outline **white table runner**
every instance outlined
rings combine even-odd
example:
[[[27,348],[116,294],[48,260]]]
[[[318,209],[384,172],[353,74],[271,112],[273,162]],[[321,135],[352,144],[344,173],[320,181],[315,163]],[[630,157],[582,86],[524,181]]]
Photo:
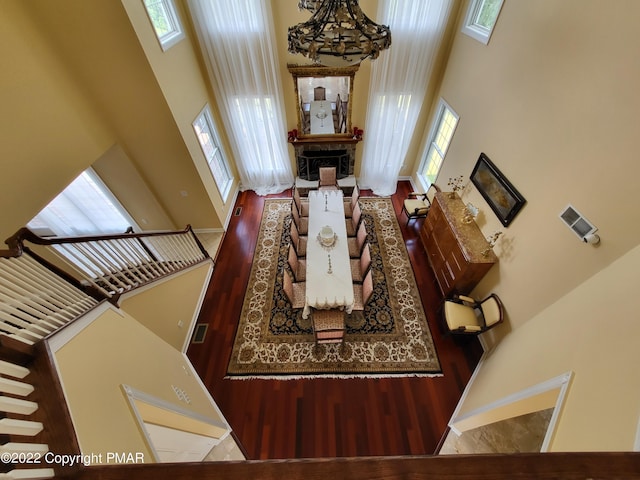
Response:
[[[331,102],[325,101],[312,101],[310,105],[310,130],[311,134],[335,134],[334,124],[331,106]]]
[[[344,307],[349,314],[353,307],[354,299],[345,218],[343,193],[339,190],[330,190],[326,191],[309,191],[309,218],[306,269],[306,299],[302,317],[307,318],[312,308],[323,309]],[[331,248],[324,247],[317,238],[320,231],[326,225],[331,226],[337,237],[335,243]]]

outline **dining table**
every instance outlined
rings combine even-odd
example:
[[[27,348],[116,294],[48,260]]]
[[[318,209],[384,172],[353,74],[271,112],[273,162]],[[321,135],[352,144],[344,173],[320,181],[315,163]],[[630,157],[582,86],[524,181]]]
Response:
[[[334,134],[335,132],[331,102],[324,100],[320,101],[314,101],[310,102],[310,134]]]
[[[308,197],[309,205],[308,236],[306,260],[306,273],[305,304],[302,317],[307,319],[313,309],[323,309],[340,308],[351,314],[354,302],[354,296],[346,227],[343,192],[339,190],[327,190],[321,191],[315,190],[309,192]],[[329,242],[326,235],[330,230],[333,234],[333,241]],[[322,231],[325,235],[321,236]]]

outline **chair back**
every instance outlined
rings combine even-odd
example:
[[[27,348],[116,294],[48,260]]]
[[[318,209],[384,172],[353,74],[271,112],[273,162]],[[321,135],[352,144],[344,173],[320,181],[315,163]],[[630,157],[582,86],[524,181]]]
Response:
[[[299,214],[301,214],[301,200],[300,195],[298,189],[294,187],[293,190],[293,196],[294,202]]]
[[[359,226],[361,218],[361,210],[359,202],[356,202],[355,206],[353,207],[351,220],[354,228],[356,228]]]
[[[322,101],[326,100],[326,91],[325,87],[319,86],[314,88],[314,100],[317,101]]]
[[[299,243],[299,233],[296,226],[295,222],[292,221],[291,224],[290,229],[290,233],[291,243],[297,250]]]
[[[484,317],[485,325],[487,329],[496,325],[503,321],[503,307],[500,300],[496,294],[492,294],[481,302],[479,306]]]
[[[370,269],[371,263],[371,257],[369,244],[367,243],[364,247],[361,254],[360,261],[360,269],[363,279],[366,272]]]
[[[362,288],[363,305],[367,304],[371,298],[373,294],[373,288],[372,269],[369,270],[364,278]]]
[[[356,185],[353,190],[351,196],[351,204],[352,212],[358,202],[359,196],[359,190],[357,185]]]
[[[294,295],[293,288],[293,282],[290,274],[286,268],[283,271],[283,289],[290,303],[293,304]]]
[[[428,199],[429,204],[432,204],[436,193],[441,191],[441,190],[437,185],[432,183],[429,187],[426,193],[427,201]]]
[[[297,254],[294,249],[292,244],[289,245],[288,259],[288,263],[294,273],[294,277],[295,276],[298,268],[298,259]]]
[[[335,186],[337,183],[337,178],[336,167],[319,167],[319,186]]]
[[[361,253],[362,255],[362,250],[364,245],[367,240],[367,232],[365,222],[361,222],[356,235],[356,240],[360,255]]]
[[[293,221],[295,224],[297,228],[299,228],[300,220],[300,218],[297,206],[296,205],[294,201],[292,204],[292,213]]]

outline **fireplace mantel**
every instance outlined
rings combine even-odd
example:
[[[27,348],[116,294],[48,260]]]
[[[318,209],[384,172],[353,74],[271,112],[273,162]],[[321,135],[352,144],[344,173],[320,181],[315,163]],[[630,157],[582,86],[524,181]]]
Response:
[[[359,140],[346,137],[328,140],[318,141],[320,139],[303,139],[290,142],[294,147],[297,171],[296,174],[300,179],[312,181],[318,179],[318,168],[326,166],[336,166],[337,176],[339,179],[354,175],[355,157],[356,146]]]

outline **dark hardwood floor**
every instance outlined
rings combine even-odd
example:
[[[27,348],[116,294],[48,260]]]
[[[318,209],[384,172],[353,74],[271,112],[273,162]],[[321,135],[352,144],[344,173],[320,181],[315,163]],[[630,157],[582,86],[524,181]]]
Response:
[[[402,201],[412,189],[408,181],[399,182],[393,201],[405,240],[443,371],[443,377],[427,378],[341,379],[263,380],[230,380],[224,378],[250,272],[264,202],[264,198],[247,191],[239,195],[235,208],[242,207],[241,214],[233,217],[218,253],[215,267],[198,322],[210,325],[204,343],[191,345],[188,351],[189,357],[234,431],[250,459],[270,459],[433,454],[447,428],[447,423],[482,353],[478,340],[473,338],[460,339],[442,335],[438,323],[438,309],[442,300],[418,235],[422,220],[413,221],[406,227],[406,218],[400,213]],[[364,190],[361,195],[372,195]]]

